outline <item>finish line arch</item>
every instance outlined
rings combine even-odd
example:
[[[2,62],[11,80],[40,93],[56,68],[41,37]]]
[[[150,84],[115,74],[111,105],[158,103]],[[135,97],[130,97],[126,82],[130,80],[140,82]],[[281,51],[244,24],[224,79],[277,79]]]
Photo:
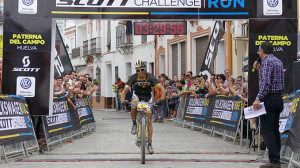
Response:
[[[21,95],[26,97],[32,115],[45,115],[52,114],[52,105],[53,97],[52,93],[53,89],[54,67],[55,47],[55,18],[83,19],[119,19],[172,21],[173,20],[195,20],[208,19],[219,20],[242,19],[249,19],[249,65],[251,66],[257,57],[256,52],[260,41],[271,41],[275,38],[285,36],[289,40],[279,40],[279,45],[281,45],[280,41],[290,42],[290,45],[282,45],[284,51],[276,51],[275,55],[279,57],[283,62],[286,69],[286,74],[292,74],[293,63],[296,59],[297,55],[297,27],[298,23],[297,14],[297,1],[289,0],[279,0],[275,1],[263,0],[234,0],[225,2],[221,0],[174,0],[170,1],[156,0],[149,1],[135,0],[53,0],[49,1],[37,0],[6,0],[4,3],[4,27],[3,58],[3,94]],[[254,101],[257,91],[257,72],[248,74],[249,80],[253,82],[249,86],[249,101]],[[292,83],[293,79],[292,75],[286,75],[287,94],[292,91]],[[26,85],[26,81],[31,81],[31,86]]]

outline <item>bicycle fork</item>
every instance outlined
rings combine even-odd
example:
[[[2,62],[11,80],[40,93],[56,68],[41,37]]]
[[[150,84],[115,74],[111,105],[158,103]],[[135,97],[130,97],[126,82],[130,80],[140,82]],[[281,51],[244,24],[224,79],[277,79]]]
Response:
[[[146,120],[145,124],[146,124],[145,132],[146,138],[146,142],[148,142],[148,138],[149,134],[148,129],[148,118],[147,118],[148,116],[144,114],[140,114],[139,112],[138,116],[139,115],[138,123],[138,127],[137,130],[138,128],[137,139],[136,145],[139,146],[141,145],[141,129],[142,131],[141,126],[142,126],[141,124],[141,120],[144,116],[145,118],[145,122]]]

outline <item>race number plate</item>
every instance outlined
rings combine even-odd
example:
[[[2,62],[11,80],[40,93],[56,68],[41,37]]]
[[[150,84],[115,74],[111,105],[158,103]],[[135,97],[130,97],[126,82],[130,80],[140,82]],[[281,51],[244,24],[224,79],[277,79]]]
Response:
[[[148,104],[144,103],[139,103],[137,108],[138,108],[139,111],[144,111],[148,110]]]

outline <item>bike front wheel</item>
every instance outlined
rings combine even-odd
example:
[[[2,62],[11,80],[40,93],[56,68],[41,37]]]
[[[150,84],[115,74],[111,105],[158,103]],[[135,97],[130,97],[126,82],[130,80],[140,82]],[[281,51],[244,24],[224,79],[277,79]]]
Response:
[[[146,140],[146,123],[145,118],[141,118],[141,147],[140,145],[141,153],[141,163],[144,164],[145,164],[145,156]]]

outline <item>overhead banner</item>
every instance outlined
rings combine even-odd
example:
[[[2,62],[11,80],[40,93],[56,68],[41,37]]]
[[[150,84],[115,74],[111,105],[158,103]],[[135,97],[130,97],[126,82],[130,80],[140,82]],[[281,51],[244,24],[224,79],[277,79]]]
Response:
[[[56,0],[56,7],[70,7],[77,8],[75,7],[82,8],[101,8],[99,7],[108,8],[113,8],[117,7],[122,8],[201,8],[202,4],[203,1],[201,0],[185,1],[177,0],[168,1],[164,0],[142,0],[144,1],[138,0],[108,0],[94,0],[96,1],[86,0],[76,1]],[[244,6],[245,3],[241,1],[237,2],[240,6]]]
[[[61,97],[59,98],[54,98],[53,103],[53,115],[49,116],[44,116],[45,132],[47,134],[47,138],[49,138],[66,133],[71,131],[74,130],[74,125],[75,119],[74,114],[71,113],[69,109],[66,97]]]
[[[288,94],[293,92],[293,62],[297,60],[297,41],[298,23],[297,19],[251,19],[249,22],[249,34],[250,32],[249,41],[249,58],[248,81],[250,82],[248,86],[249,92],[248,98],[250,106],[254,101],[258,92],[258,71],[256,70],[252,72],[254,62],[256,61],[259,56],[257,53],[260,44],[265,41],[268,41],[272,43],[274,47],[274,51],[273,54],[282,61],[284,68],[285,85],[285,89],[284,93]]]
[[[214,26],[210,40],[206,52],[201,68],[199,75],[207,76],[207,79],[210,79],[210,76],[213,71],[212,66],[214,62],[214,58],[215,59],[218,52],[218,46],[220,41],[223,37],[225,33],[224,25],[223,23],[225,22],[217,21],[216,21]]]
[[[25,98],[11,95],[0,95],[0,145],[6,145],[29,140],[35,139],[35,134],[34,136],[32,124],[29,113],[28,105],[26,102]]]
[[[32,1],[16,0],[11,0],[6,2],[8,5],[3,9],[8,10],[11,16],[27,15],[29,17],[73,18],[102,19],[159,19],[188,19],[211,19],[215,18],[220,19],[246,19],[256,17],[257,1],[235,0],[230,1],[212,0],[54,0],[48,1],[36,0]]]
[[[214,126],[228,130],[232,131],[236,131],[237,129],[241,113],[241,99],[236,97],[229,97],[225,95],[221,95],[211,96],[205,99],[204,95],[200,96],[201,97],[190,96],[188,101],[184,118],[186,120],[197,122]]]

